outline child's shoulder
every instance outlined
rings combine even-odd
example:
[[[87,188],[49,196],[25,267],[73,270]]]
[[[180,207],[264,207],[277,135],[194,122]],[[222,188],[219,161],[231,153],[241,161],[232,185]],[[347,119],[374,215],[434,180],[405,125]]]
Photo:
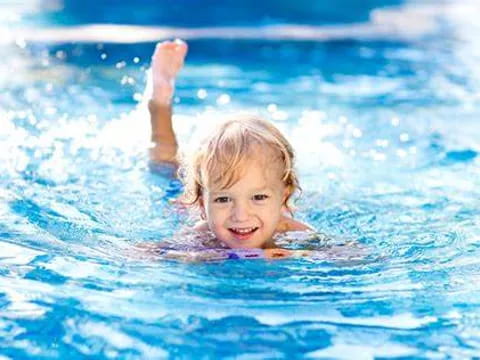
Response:
[[[306,224],[296,220],[288,216],[284,215],[282,215],[277,231],[278,232],[280,233],[294,231],[315,231],[312,227]]]

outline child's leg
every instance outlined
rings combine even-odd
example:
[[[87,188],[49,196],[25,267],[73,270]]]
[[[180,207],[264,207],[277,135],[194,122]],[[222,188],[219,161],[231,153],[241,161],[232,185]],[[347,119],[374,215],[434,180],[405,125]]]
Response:
[[[152,131],[151,136],[151,140],[155,145],[150,151],[150,157],[153,162],[164,162],[177,163],[176,155],[178,147],[172,125],[172,115],[171,100],[174,92],[175,80],[177,74],[183,66],[184,61],[187,51],[187,47],[186,43],[180,40],[173,41],[165,41],[157,44],[152,59],[152,67],[151,72],[153,88],[152,96],[149,102],[148,106],[150,114]]]

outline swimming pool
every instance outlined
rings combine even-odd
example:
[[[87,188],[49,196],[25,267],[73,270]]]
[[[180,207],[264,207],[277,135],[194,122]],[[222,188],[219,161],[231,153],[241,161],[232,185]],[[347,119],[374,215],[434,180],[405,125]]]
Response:
[[[255,5],[249,1],[235,14],[232,2],[205,1],[206,14],[197,18],[180,16],[188,5],[201,15],[199,3],[185,0],[163,4],[125,2],[116,12],[107,12],[111,2],[43,2],[19,5],[8,1],[0,1],[2,27],[0,82],[0,358],[173,358],[466,358],[479,356],[480,340],[479,278],[480,189],[479,131],[480,73],[477,65],[480,54],[479,29],[473,18],[479,6],[470,1],[436,4],[426,2],[370,1],[359,10],[353,1],[341,1],[352,10],[331,9],[325,1],[312,10],[301,0],[293,10],[287,2],[268,2],[255,11],[255,21],[249,15]],[[191,221],[186,214],[173,209],[169,202],[179,191],[173,182],[149,173],[145,150],[148,121],[137,107],[144,87],[144,74],[153,46],[137,29],[122,28],[123,33],[95,32],[92,40],[87,28],[75,28],[75,42],[68,31],[46,31],[49,26],[103,23],[167,26],[167,35],[185,34],[191,47],[186,67],[177,85],[177,125],[185,144],[199,132],[199,127],[220,113],[241,109],[258,111],[285,131],[297,152],[304,196],[297,202],[297,216],[334,238],[354,240],[369,250],[362,262],[345,259],[265,261],[232,261],[196,264],[142,260],[129,256],[135,243],[168,239],[179,225]],[[211,28],[219,18],[223,29]]]

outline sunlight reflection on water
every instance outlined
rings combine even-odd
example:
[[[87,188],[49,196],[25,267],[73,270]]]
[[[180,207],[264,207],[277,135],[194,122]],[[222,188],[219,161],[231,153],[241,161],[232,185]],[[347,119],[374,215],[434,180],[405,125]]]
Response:
[[[239,110],[255,112],[273,121],[295,145],[304,194],[297,204],[297,216],[342,243],[353,240],[369,251],[366,261],[301,260],[187,264],[136,259],[131,255],[134,243],[169,239],[180,225],[194,221],[169,203],[179,190],[168,180],[149,173],[145,150],[149,142],[146,110],[140,104],[152,44],[44,44],[17,37],[15,42],[0,47],[8,55],[0,69],[0,296],[0,343],[7,356],[82,357],[156,358],[176,354],[183,358],[201,349],[206,357],[266,355],[342,358],[344,352],[356,351],[370,358],[377,356],[472,356],[479,351],[475,335],[479,327],[477,306],[479,209],[479,114],[478,31],[474,1],[457,4],[417,7],[415,12],[436,29],[429,39],[408,32],[408,42],[373,29],[376,41],[364,41],[363,35],[350,42],[356,27],[343,26],[334,34],[343,41],[268,41],[256,34],[253,40],[222,40],[224,47],[212,46],[208,40],[191,40],[191,53],[177,87],[175,126],[186,149],[226,114]],[[396,18],[395,25],[407,22],[412,4],[374,13],[369,25]],[[2,8],[1,17],[12,24],[21,25],[20,7]],[[317,26],[313,34],[332,34],[324,26]],[[431,22],[441,16],[447,28]]]

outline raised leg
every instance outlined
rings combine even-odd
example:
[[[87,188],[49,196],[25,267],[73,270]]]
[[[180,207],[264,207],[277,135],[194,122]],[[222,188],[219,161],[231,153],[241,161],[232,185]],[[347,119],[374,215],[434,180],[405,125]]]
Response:
[[[152,78],[150,79],[153,86],[152,94],[148,104],[151,122],[151,139],[154,145],[150,150],[150,158],[153,162],[158,163],[166,162],[176,164],[177,160],[176,156],[178,147],[174,131],[172,125],[172,98],[174,93],[176,76],[183,66],[188,47],[186,43],[180,40],[166,41],[157,44],[152,59],[151,74]]]

